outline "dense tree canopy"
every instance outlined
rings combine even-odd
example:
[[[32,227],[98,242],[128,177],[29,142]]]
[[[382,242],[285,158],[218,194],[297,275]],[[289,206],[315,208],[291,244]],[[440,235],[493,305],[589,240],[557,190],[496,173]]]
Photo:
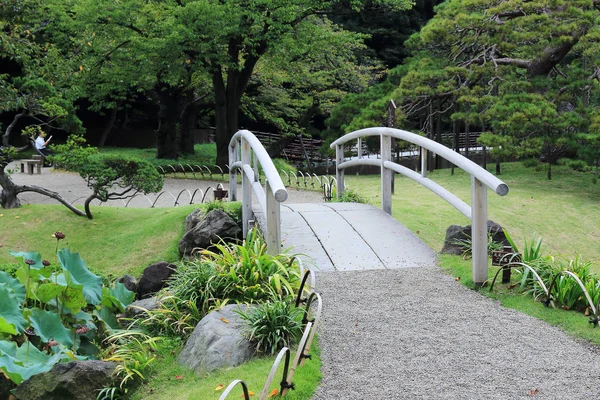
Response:
[[[55,45],[55,26],[46,21],[55,15],[43,12],[42,2],[37,0],[7,0],[0,3],[0,113],[5,112],[12,115],[2,133],[3,146],[8,146],[11,135],[15,135],[14,127],[22,119],[28,119],[30,124],[43,125],[75,131],[81,131],[81,124],[75,114],[74,102],[80,93],[74,81],[75,76],[78,72],[78,64],[75,54],[59,45]]]
[[[468,1],[448,0],[436,8],[437,15],[406,44],[413,50],[413,57],[401,69],[401,79],[397,85],[389,83],[378,103],[373,98],[369,104],[381,106],[383,100],[395,99],[400,108],[404,124],[431,133],[434,120],[447,127],[454,120],[490,132],[481,138],[483,144],[493,146],[495,151],[517,154],[541,154],[550,164],[574,149],[576,144],[589,139],[592,144],[597,133],[589,121],[595,120],[597,112],[600,57],[599,2],[590,0],[572,1],[496,1],[478,0]],[[367,113],[374,108],[367,107],[360,117],[338,124],[349,127],[376,122]],[[375,118],[381,120],[386,110],[380,108]]]
[[[289,65],[294,61],[306,65],[310,55],[321,54],[305,71],[312,70],[316,74],[337,68],[335,60],[350,62],[351,52],[342,53],[359,45],[360,36],[345,33],[329,22],[326,15],[337,1],[294,0],[249,2],[237,0],[221,1],[200,0],[152,2],[137,0],[118,2],[103,0],[82,0],[73,2],[73,25],[74,41],[88,44],[83,46],[90,56],[87,67],[94,94],[89,94],[93,101],[108,108],[116,106],[116,100],[133,90],[142,91],[159,103],[158,157],[176,158],[179,152],[193,151],[188,138],[196,118],[198,102],[213,101],[218,156],[217,163],[224,166],[227,161],[227,146],[230,138],[238,128],[242,100],[257,68],[269,69],[258,64],[261,60],[270,58]],[[376,2],[392,9],[407,9],[412,3],[406,0],[380,0]],[[364,2],[351,0],[349,7],[360,8]],[[327,48],[318,48],[317,43],[327,43]],[[314,76],[311,81],[324,80]],[[279,118],[269,112],[268,117]],[[262,84],[262,90],[270,86]],[[258,106],[253,110],[259,114]]]

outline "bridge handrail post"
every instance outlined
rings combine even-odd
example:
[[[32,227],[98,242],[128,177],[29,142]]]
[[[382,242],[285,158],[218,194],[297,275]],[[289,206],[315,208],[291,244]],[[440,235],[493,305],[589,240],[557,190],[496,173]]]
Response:
[[[471,177],[472,195],[471,205],[472,225],[472,279],[475,284],[479,286],[483,285],[488,278],[488,245],[487,222],[487,187],[474,176]]]
[[[229,146],[229,159],[230,163],[229,178],[229,201],[237,201],[237,168],[233,168],[231,167],[235,162],[239,161],[239,149],[237,141],[234,146]]]
[[[506,184],[486,170],[465,157],[441,144],[419,135],[407,131],[385,127],[373,127],[351,132],[333,142],[330,146],[336,148],[337,160],[337,176],[343,177],[343,168],[359,165],[379,165],[372,160],[351,160],[346,162],[339,154],[345,142],[366,136],[380,136],[382,144],[382,159],[385,152],[383,145],[385,136],[407,141],[420,147],[422,151],[421,168],[421,176],[393,162],[382,160],[382,207],[387,212],[383,193],[385,185],[389,180],[383,177],[385,170],[392,170],[407,176],[430,189],[472,220],[472,277],[475,284],[479,286],[483,285],[487,279],[487,245],[488,241],[487,230],[487,188],[492,189],[497,195],[504,196],[510,191]],[[444,158],[471,175],[472,180],[471,201],[470,207],[455,195],[444,189],[426,177],[427,173],[427,154],[430,151]],[[391,213],[391,203],[388,211]]]
[[[337,199],[340,199],[343,195],[345,187],[344,186],[344,169],[338,167],[344,160],[344,144],[342,143],[337,145],[336,146],[336,179],[337,189],[336,191],[337,195]]]
[[[246,173],[242,173],[242,213],[243,235],[246,238],[249,228],[249,221],[253,219],[252,206],[252,194],[251,190],[252,184],[249,177]],[[243,136],[241,139],[241,157],[242,165],[249,165],[251,162],[251,147],[248,141]]]
[[[281,245],[280,220],[280,205],[276,200],[268,180],[265,183],[266,207],[266,221],[267,227],[266,232],[267,252],[270,254],[279,254]]]
[[[237,183],[236,178],[237,168],[241,169],[242,177],[242,214],[243,234],[246,238],[249,228],[249,221],[254,218],[252,208],[252,192],[256,194],[262,212],[266,219],[265,238],[267,242],[267,246],[269,254],[279,254],[281,247],[280,240],[281,236],[280,215],[280,203],[287,199],[288,194],[279,174],[267,152],[261,143],[250,131],[240,130],[234,134],[229,143],[229,149],[230,189],[235,188]],[[259,174],[259,165],[265,177],[265,188],[261,187]],[[238,194],[233,189],[233,195],[230,195],[230,199],[235,200]]]
[[[380,137],[381,167],[381,196],[382,210],[392,216],[392,182],[394,171],[385,167],[385,161],[391,161],[392,155],[392,143],[391,136],[382,133]]]

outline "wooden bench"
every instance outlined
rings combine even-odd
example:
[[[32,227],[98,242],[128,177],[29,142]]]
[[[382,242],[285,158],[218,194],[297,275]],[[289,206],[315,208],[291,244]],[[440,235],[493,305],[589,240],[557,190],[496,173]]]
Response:
[[[42,164],[43,166],[43,161],[40,157],[35,159],[27,159],[19,160],[21,169],[21,173],[25,173],[27,170],[27,173],[31,175],[34,174],[34,170],[35,170],[37,174],[41,174]]]

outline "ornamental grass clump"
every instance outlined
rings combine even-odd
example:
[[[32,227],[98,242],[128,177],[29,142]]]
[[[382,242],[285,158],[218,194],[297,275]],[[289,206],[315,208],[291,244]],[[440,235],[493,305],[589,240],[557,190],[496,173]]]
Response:
[[[267,254],[267,246],[259,230],[251,229],[248,233],[246,240],[241,244],[216,244],[216,251],[203,250],[202,255],[205,261],[211,263],[217,273],[209,279],[207,283],[206,295],[210,298],[226,299],[241,303],[253,303],[266,301],[279,298],[292,298],[299,285],[300,280],[298,267],[292,262],[293,258],[286,254],[273,255]]]
[[[258,352],[262,352],[269,355],[273,355],[284,347],[290,347],[298,341],[302,334],[302,324],[303,310],[294,306],[289,302],[281,300],[276,300],[271,302],[262,304],[254,308],[247,312],[238,312],[242,320],[246,322],[246,326],[242,333],[247,339],[255,345]]]
[[[267,246],[259,230],[253,229],[248,232],[246,240],[241,244],[218,243],[215,251],[202,250],[200,258],[182,262],[159,295],[161,308],[147,312],[147,317],[140,323],[155,333],[173,336],[187,337],[193,330],[199,320],[211,311],[228,303],[259,304],[275,301],[292,301],[300,282],[299,268],[294,257],[286,254],[273,255],[267,254]]]

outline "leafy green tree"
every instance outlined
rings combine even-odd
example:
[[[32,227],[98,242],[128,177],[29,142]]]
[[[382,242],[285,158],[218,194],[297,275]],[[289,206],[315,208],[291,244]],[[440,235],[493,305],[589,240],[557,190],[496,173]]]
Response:
[[[78,172],[93,192],[84,202],[85,214],[90,219],[94,219],[89,206],[94,199],[104,202],[111,200],[126,199],[133,197],[139,193],[144,194],[158,192],[163,187],[163,178],[152,164],[144,160],[130,158],[119,156],[102,156],[97,154],[97,149],[85,145],[85,139],[72,134],[65,145],[57,146],[58,154],[55,158],[55,162],[68,169]]]
[[[44,13],[43,3],[38,0],[7,0],[0,4],[0,84],[0,113],[11,113],[12,119],[2,134],[2,143],[6,148],[14,134],[18,121],[26,119],[28,124],[42,125],[74,132],[81,132],[82,126],[75,113],[74,102],[78,95],[77,87],[73,82],[73,78],[77,73],[77,57],[71,52],[53,43],[53,13]]]
[[[523,1],[493,1],[475,0],[467,2],[447,0],[436,8],[437,15],[417,34],[406,43],[413,51],[413,58],[408,61],[409,68],[398,87],[385,95],[396,100],[406,118],[406,124],[431,133],[434,119],[448,127],[451,121],[462,122],[490,132],[482,137],[482,144],[508,147],[497,150],[504,153],[512,146],[514,156],[534,149],[551,163],[567,150],[571,150],[574,136],[583,129],[588,109],[596,106],[600,59],[598,40],[600,31],[596,22],[600,15],[598,1]],[[519,114],[527,123],[518,124],[516,115],[511,121],[500,121],[511,116],[508,110],[516,110],[526,103],[527,107]]]
[[[318,31],[333,38],[335,31],[327,21],[326,14],[337,1],[294,0],[249,2],[238,0],[214,1],[209,0],[169,1],[150,3],[134,0],[117,3],[105,0],[80,0],[75,10],[76,20],[83,23],[78,40],[90,42],[97,59],[89,69],[103,67],[108,87],[115,86],[119,74],[125,85],[130,84],[154,97],[160,106],[157,157],[162,158],[175,158],[180,151],[181,138],[186,137],[189,122],[195,120],[193,106],[208,96],[214,96],[214,112],[216,128],[217,164],[224,166],[228,161],[228,142],[238,128],[242,99],[260,60],[271,52],[275,55],[286,50],[294,51],[296,46],[308,41],[307,33]],[[408,8],[412,3],[407,0],[378,0],[398,8]],[[364,2],[355,0],[350,2],[351,7],[359,8]]]

